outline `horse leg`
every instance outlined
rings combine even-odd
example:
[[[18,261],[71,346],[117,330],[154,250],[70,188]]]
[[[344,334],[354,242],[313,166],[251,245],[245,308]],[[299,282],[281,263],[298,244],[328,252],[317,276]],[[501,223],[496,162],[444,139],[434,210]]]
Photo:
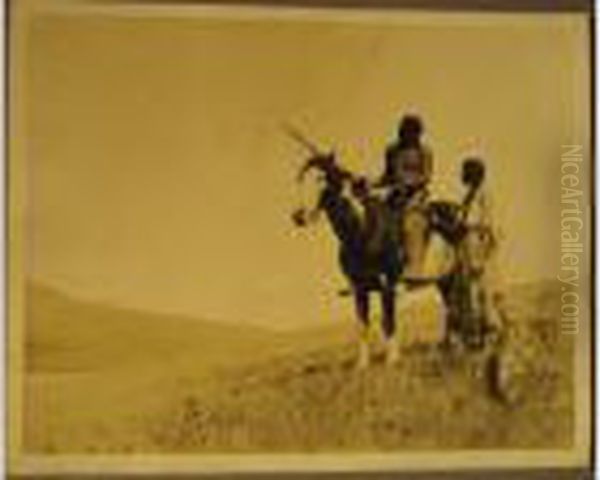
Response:
[[[396,331],[395,302],[395,285],[391,282],[386,282],[383,286],[381,293],[382,307],[382,323],[386,352],[386,362],[389,366],[397,363],[399,356],[399,351],[395,336]]]
[[[357,365],[359,369],[365,369],[369,364],[370,359],[369,344],[369,293],[366,287],[354,285],[354,295],[356,312],[358,319],[358,336],[359,346],[358,361]]]

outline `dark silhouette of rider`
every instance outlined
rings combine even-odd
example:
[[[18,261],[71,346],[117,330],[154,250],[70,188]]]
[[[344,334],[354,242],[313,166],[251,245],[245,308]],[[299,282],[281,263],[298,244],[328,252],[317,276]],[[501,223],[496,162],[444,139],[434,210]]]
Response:
[[[410,114],[403,117],[399,126],[397,139],[386,148],[384,171],[377,185],[388,188],[389,192],[387,196],[388,202],[392,207],[401,208],[407,203],[426,199],[427,193],[427,187],[431,179],[433,168],[433,157],[429,148],[423,144],[422,138],[424,131],[423,122],[419,116]]]
[[[404,273],[408,276],[420,276],[425,258],[427,223],[426,207],[428,195],[427,187],[431,179],[433,167],[433,160],[432,153],[422,140],[424,129],[423,122],[419,116],[409,114],[402,118],[399,125],[397,139],[387,147],[385,154],[385,162],[383,175],[375,185],[387,189],[386,200],[390,215],[389,220],[392,231],[392,236],[400,247],[405,265]]]

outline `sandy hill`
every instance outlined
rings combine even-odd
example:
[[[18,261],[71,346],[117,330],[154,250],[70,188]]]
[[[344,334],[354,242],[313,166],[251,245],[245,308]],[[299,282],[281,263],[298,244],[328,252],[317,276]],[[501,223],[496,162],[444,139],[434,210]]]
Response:
[[[31,294],[29,315],[26,438],[29,449],[48,452],[218,452],[380,450],[432,448],[516,447],[545,448],[563,446],[571,442],[573,411],[571,367],[572,339],[559,333],[556,285],[521,286],[510,294],[510,314],[521,327],[522,358],[521,386],[526,395],[508,406],[487,395],[481,361],[476,355],[442,354],[439,349],[418,345],[404,348],[399,366],[386,367],[375,352],[374,365],[365,372],[356,372],[349,325],[331,326],[321,330],[282,334],[254,328],[223,326],[191,319],[147,314],[76,301],[49,289],[36,287]]]
[[[27,369],[34,372],[86,372],[118,368],[118,369],[172,361],[183,354],[201,352],[202,360],[196,368],[211,368],[218,364],[229,363],[233,358],[237,363],[239,356],[252,355],[261,351],[261,345],[279,344],[283,336],[271,331],[241,324],[231,325],[175,315],[156,314],[77,300],[49,286],[36,284],[28,287],[27,294],[26,337]]]

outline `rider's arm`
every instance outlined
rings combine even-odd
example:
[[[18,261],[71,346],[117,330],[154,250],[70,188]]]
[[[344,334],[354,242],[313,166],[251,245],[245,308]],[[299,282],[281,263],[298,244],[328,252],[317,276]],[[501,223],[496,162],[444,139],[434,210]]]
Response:
[[[392,145],[387,147],[385,155],[384,171],[380,178],[372,185],[375,187],[385,187],[391,185],[395,183],[396,169],[395,163],[396,163],[395,147],[396,146]]]

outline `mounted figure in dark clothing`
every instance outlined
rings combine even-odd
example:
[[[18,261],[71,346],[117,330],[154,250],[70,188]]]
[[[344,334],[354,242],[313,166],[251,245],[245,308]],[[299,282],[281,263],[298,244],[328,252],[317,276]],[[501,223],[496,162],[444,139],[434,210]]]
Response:
[[[425,254],[427,225],[426,210],[426,205],[428,198],[428,192],[427,188],[433,174],[433,157],[429,148],[423,144],[422,137],[424,133],[424,127],[421,118],[415,115],[405,115],[400,122],[397,139],[387,147],[385,154],[384,172],[375,186],[386,190],[386,201],[392,214],[390,220],[398,245],[402,246],[402,253],[405,257],[406,267],[405,273],[408,277],[420,275]]]

